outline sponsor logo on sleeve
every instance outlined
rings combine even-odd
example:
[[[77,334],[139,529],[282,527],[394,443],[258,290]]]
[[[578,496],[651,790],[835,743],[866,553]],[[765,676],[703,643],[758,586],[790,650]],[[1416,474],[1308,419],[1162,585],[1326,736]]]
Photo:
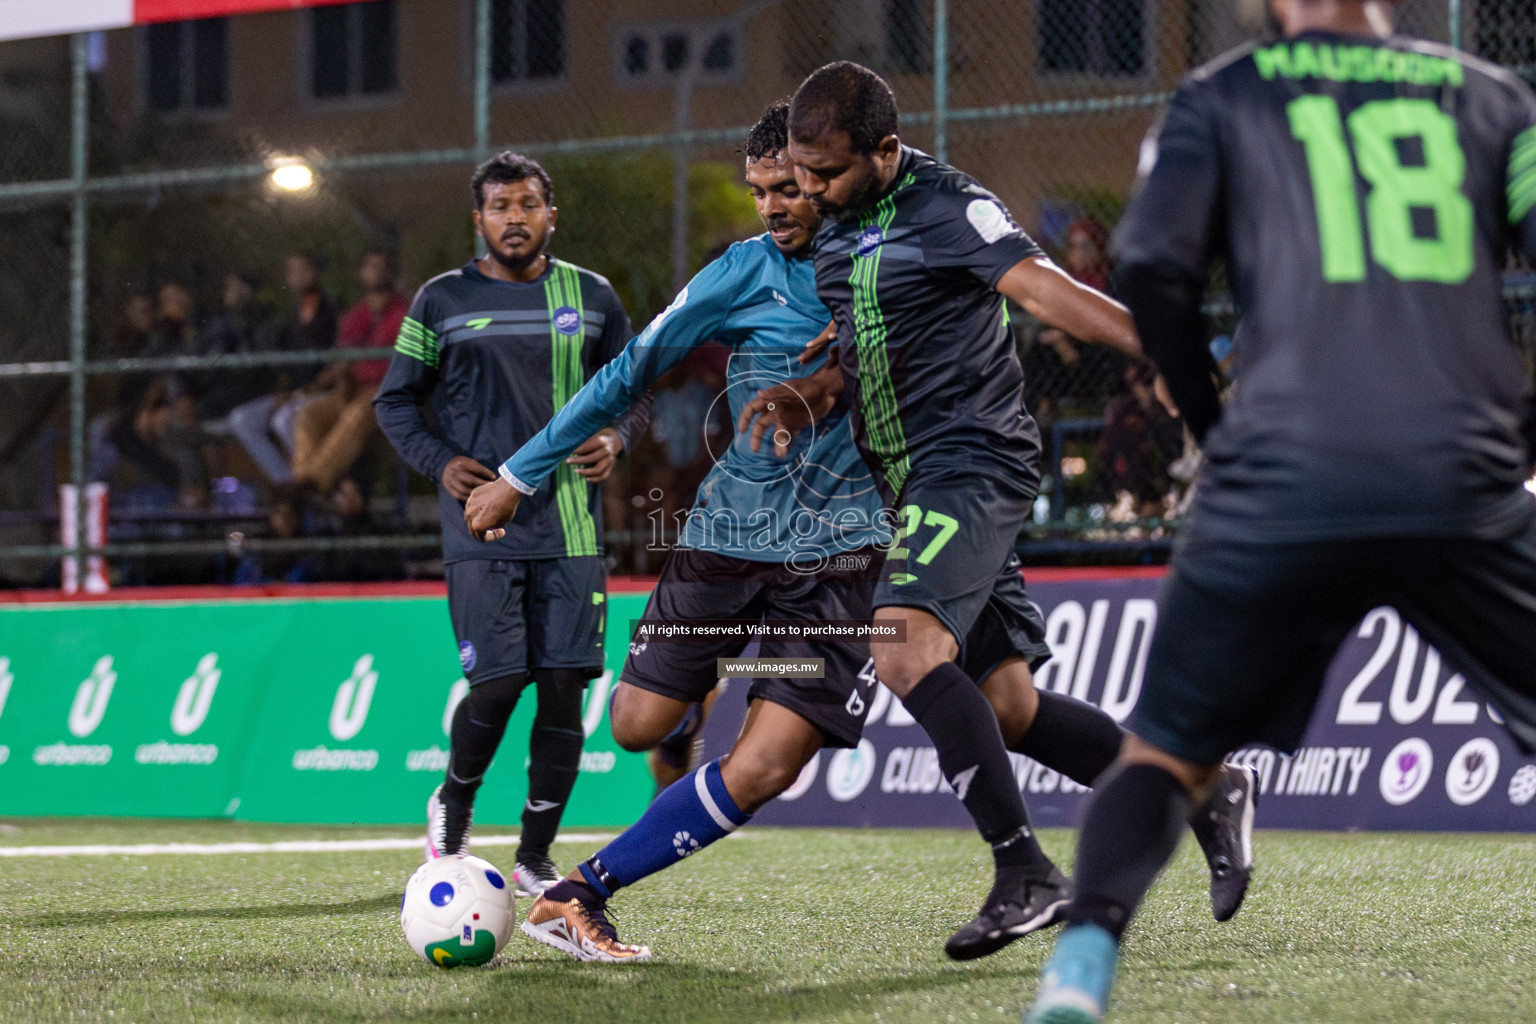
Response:
[[[997,200],[978,198],[970,202],[966,209],[967,219],[986,244],[992,244],[1006,237],[1016,234],[1020,231]]]

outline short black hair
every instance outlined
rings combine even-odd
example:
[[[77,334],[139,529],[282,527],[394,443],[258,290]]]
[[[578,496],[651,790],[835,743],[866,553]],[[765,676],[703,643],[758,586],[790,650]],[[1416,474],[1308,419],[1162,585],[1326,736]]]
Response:
[[[898,134],[898,111],[894,95],[889,85],[875,72],[859,64],[847,61],[838,61],[819,68],[802,83],[792,101],[788,119],[789,134],[798,142],[811,143],[832,132],[841,131],[848,133],[855,153],[866,154],[874,152],[884,138]]]
[[[786,149],[788,142],[788,119],[791,100],[785,97],[771,104],[750,131],[746,141],[745,150],[747,159],[755,161],[767,158]]]
[[[536,160],[509,150],[498,154],[478,166],[470,180],[476,210],[482,209],[484,204],[484,187],[487,183],[508,184],[534,177],[538,179],[546,204],[553,204],[553,186],[551,176]]]

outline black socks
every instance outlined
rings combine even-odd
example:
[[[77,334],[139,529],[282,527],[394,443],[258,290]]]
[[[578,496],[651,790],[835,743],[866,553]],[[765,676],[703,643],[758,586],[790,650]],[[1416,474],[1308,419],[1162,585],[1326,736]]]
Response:
[[[1153,881],[1175,852],[1190,811],[1190,801],[1182,784],[1168,771],[1151,765],[1131,764],[1105,778],[1091,798],[1080,832],[1075,879],[1076,895],[1067,913],[1071,924],[1092,922],[1106,929],[1118,941]]]
[[[455,710],[450,730],[450,761],[441,793],[443,800],[462,805],[472,803],[479,786],[495,755],[522,690],[527,685],[528,677],[524,672],[484,681],[474,685]]]
[[[581,670],[542,670],[537,685],[538,708],[530,737],[528,798],[524,806],[518,860],[531,856],[547,857],[578,774],[583,743],[582,700],[588,674]],[[528,684],[528,675],[520,673],[476,683],[456,709],[451,725],[450,761],[441,795],[445,801],[462,806],[472,804],[482,780],[495,755],[520,696]]]
[[[1027,815],[992,707],[974,683],[956,663],[945,662],[926,675],[902,701],[934,743],[942,773],[971,814],[983,838],[992,845],[998,864],[1019,865],[1048,862],[1029,829]]]
[[[586,673],[579,670],[539,670],[542,677],[536,681],[538,704],[530,740],[529,789],[521,818],[522,828],[516,858],[521,861],[531,856],[547,857],[550,844],[554,841],[568,800],[577,779],[584,740],[582,717],[582,696],[588,681]]]
[[[1032,725],[1010,749],[1030,758],[1084,786],[1091,787],[1095,779],[1112,764],[1118,756],[1124,734],[1114,719],[1097,707],[1065,695],[1046,690],[1038,690],[1039,707]]]

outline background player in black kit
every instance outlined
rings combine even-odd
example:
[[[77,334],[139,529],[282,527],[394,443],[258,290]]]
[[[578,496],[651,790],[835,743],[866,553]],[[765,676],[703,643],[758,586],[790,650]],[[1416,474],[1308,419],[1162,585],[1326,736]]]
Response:
[[[856,442],[898,516],[899,531],[875,594],[875,618],[904,622],[906,642],[873,646],[876,674],[904,703],[935,744],[942,770],[994,851],[997,879],[979,915],[950,939],[945,949],[956,958],[977,957],[1057,920],[1069,888],[1032,833],[993,708],[1018,707],[1031,754],[1075,778],[1093,780],[1118,754],[1121,733],[1110,718],[1092,705],[1034,691],[1028,661],[1013,656],[990,678],[985,695],[964,669],[975,626],[983,621],[1022,640],[1043,641],[1044,625],[1026,594],[1014,546],[1038,492],[1040,440],[1035,422],[1023,407],[1023,375],[1005,319],[1004,295],[1070,335],[1140,356],[1140,348],[1126,308],[1069,277],[1016,225],[999,199],[967,175],[901,143],[894,95],[880,76],[856,63],[838,62],[817,70],[799,88],[790,111],[790,152],[801,189],[827,219],[816,244],[817,290],[837,324],[840,377],[850,398]],[[1230,916],[1246,885],[1248,864],[1233,861],[1240,820],[1218,814],[1201,834],[1221,878],[1217,916]],[[1248,772],[1233,768],[1234,785],[1252,788]],[[1246,790],[1222,810],[1246,806]]]
[[[500,452],[522,444],[539,431],[590,375],[620,352],[630,337],[630,322],[608,281],[547,253],[557,218],[550,177],[538,163],[508,151],[484,163],[473,175],[474,221],[488,254],[426,283],[413,301],[375,405],[381,427],[404,459],[440,485],[439,496],[450,613],[470,691],[453,716],[447,777],[429,802],[428,854],[437,857],[466,849],[474,798],[520,695],[531,680],[536,684],[538,707],[530,740],[529,787],[514,875],[520,890],[536,894],[561,877],[547,854],[578,772],[583,739],[580,702],[588,680],[602,673],[606,590],[599,488],[632,431],[644,430],[648,398],[577,450],[542,493],[525,501],[503,538],[492,545],[471,537],[464,524],[462,503],[477,484],[494,479]],[[424,418],[422,405],[431,405],[435,425]]]
[[[1159,602],[1159,624],[1121,764],[1092,797],[1079,843],[1075,899],[1028,1022],[1078,1024],[1103,1017],[1123,929],[1180,838],[1182,811],[1201,793],[1223,751],[1256,741],[1291,750],[1299,744],[1331,657],[1360,616],[1377,605],[1393,605],[1481,690],[1527,749],[1536,744],[1536,500],[1521,488],[1532,461],[1527,381],[1505,319],[1500,282],[1511,244],[1536,259],[1536,97],[1511,73],[1439,45],[1390,35],[1391,5],[1360,0],[1270,0],[1285,37],[1232,53],[1189,75],[1144,155],[1146,178],[1117,238],[1124,288],[1143,341],[1207,452],[1200,490]],[[1210,263],[1224,256],[1242,318],[1241,388],[1223,411],[1208,373],[1200,306]]]

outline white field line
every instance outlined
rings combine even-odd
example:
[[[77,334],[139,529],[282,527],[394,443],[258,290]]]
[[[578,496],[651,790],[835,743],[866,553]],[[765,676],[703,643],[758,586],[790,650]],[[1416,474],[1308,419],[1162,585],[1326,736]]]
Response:
[[[332,853],[403,850],[421,851],[425,837],[345,840],[282,841],[269,843],[239,842],[211,844],[179,843],[105,845],[0,847],[0,858],[98,856],[204,855],[282,853]],[[612,839],[616,833],[567,833],[559,836],[558,842],[591,844]],[[472,839],[472,848],[516,845],[520,838],[516,835],[477,836]]]

